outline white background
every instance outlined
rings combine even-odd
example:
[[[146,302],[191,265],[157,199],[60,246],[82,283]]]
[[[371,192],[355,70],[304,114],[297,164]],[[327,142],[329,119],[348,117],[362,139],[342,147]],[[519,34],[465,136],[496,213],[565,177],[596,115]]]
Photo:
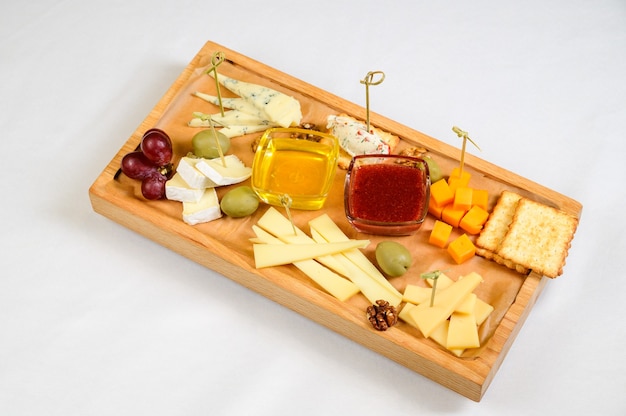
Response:
[[[211,1],[35,0],[0,4],[0,130],[2,162],[0,233],[0,415],[309,415],[334,414],[626,415],[625,252],[626,4],[623,0],[577,1],[369,1],[321,0]],[[372,110],[456,146],[452,125],[463,127],[481,145],[480,157],[580,201],[585,209],[563,275],[546,287],[481,403],[473,402],[286,309],[92,212],[88,197],[89,186],[205,42],[212,40],[353,102],[364,103],[364,90],[358,81],[370,70],[385,70],[385,84],[372,90]]]

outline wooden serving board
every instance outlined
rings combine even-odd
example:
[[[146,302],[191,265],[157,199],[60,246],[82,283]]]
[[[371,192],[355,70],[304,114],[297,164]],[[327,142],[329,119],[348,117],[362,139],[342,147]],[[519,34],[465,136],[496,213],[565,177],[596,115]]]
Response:
[[[172,138],[175,155],[174,164],[191,150],[191,138],[198,130],[187,125],[194,111],[217,114],[218,108],[191,95],[196,90],[211,94],[216,93],[214,80],[205,73],[215,52],[223,52],[227,58],[218,71],[233,78],[268,86],[296,97],[302,105],[303,121],[324,126],[327,115],[344,113],[359,119],[365,120],[365,109],[222,46],[208,41],[132,134],[88,190],[95,211],[178,253],[223,275],[357,342],[474,401],[481,400],[548,279],[535,273],[523,275],[479,257],[457,266],[445,251],[426,243],[434,220],[430,216],[416,236],[395,238],[411,250],[416,262],[405,276],[389,280],[401,293],[407,284],[424,284],[419,274],[437,269],[446,271],[454,279],[471,271],[479,272],[485,280],[476,292],[480,298],[493,305],[496,310],[480,329],[481,348],[468,351],[461,357],[456,357],[403,322],[384,332],[374,330],[364,316],[369,302],[359,294],[345,302],[336,300],[291,265],[255,270],[250,239],[253,235],[251,227],[268,207],[263,205],[253,216],[241,219],[225,218],[191,227],[182,221],[182,204],[172,201],[148,201],[141,197],[139,183],[117,174],[123,156],[137,147],[144,132],[153,126],[165,130]],[[465,158],[465,169],[472,173],[472,187],[490,190],[490,203],[494,204],[502,190],[508,189],[579,217],[582,211],[581,203],[469,154]],[[460,150],[373,112],[370,117],[371,124],[403,138],[399,149],[410,146],[425,147],[446,173],[459,164]],[[349,225],[343,212],[343,183],[346,172],[339,170],[325,207],[319,211],[291,211],[297,226],[308,231],[307,221],[326,212],[351,238],[369,238],[372,242],[365,252],[372,259],[376,242],[391,238],[357,234]],[[236,154],[250,167],[253,156],[250,143],[261,133],[232,139],[231,153]],[[219,197],[228,189],[218,189]],[[222,89],[222,94],[229,97],[228,92]]]

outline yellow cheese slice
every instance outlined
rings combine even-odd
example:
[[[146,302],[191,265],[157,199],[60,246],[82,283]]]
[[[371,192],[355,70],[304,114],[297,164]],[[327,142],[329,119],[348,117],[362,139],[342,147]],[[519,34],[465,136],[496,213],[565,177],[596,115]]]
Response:
[[[422,333],[425,337],[429,337],[433,330],[451,315],[455,309],[483,280],[479,274],[473,272],[455,282],[452,286],[437,294],[432,308],[429,302],[422,303],[411,310],[411,316]]]
[[[359,288],[353,283],[327,268],[314,260],[305,260],[292,263],[327,292],[339,300],[343,302],[359,292]],[[254,224],[252,228],[257,238],[255,239],[261,243],[272,244],[283,244],[283,242],[269,233]]]
[[[430,338],[436,342],[443,347],[447,349],[447,341],[449,325],[449,321],[445,320],[437,327],[432,331]],[[410,312],[416,305],[410,303],[406,303],[398,314],[398,318],[402,320],[408,324],[418,329],[417,325],[412,318]],[[457,356],[461,356],[464,351],[463,349],[451,349],[450,352]]]
[[[483,323],[494,309],[494,307],[486,302],[477,297],[476,299],[475,310],[476,323],[479,327]],[[439,275],[437,286],[437,290],[446,288],[452,285],[454,281],[443,273]],[[432,286],[432,279],[425,279],[427,284]]]
[[[413,304],[420,304],[424,302],[430,302],[432,294],[432,288],[408,284],[405,288],[403,295],[403,299],[405,302],[409,302]],[[438,288],[436,292],[441,291]]]
[[[350,260],[350,261],[393,295],[393,299],[384,299],[394,306],[398,306],[402,299],[402,295],[385,277],[367,257],[361,250],[349,250],[341,253],[341,254]],[[323,214],[308,222],[310,227],[318,233],[326,240],[330,242],[336,242],[350,240],[345,234],[327,214]]]
[[[454,310],[455,313],[470,314],[474,316],[477,299],[476,294],[470,292],[465,298]]]
[[[476,319],[473,312],[468,314],[455,312],[450,316],[446,347],[449,349],[459,349],[476,348],[480,346],[478,331],[476,323]]]
[[[253,244],[253,249],[256,268],[262,268],[289,264],[303,260],[312,259],[321,256],[338,253],[352,249],[363,248],[370,244],[369,240],[351,240],[346,241],[322,244],[317,243],[307,244]]]

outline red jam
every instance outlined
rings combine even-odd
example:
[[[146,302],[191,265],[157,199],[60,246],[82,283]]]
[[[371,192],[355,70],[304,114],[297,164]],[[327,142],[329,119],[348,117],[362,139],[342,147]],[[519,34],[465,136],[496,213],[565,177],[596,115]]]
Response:
[[[423,217],[425,206],[425,174],[424,170],[398,164],[374,164],[361,166],[353,172],[351,191],[351,213],[353,217],[371,221],[384,222],[399,222],[416,221]]]

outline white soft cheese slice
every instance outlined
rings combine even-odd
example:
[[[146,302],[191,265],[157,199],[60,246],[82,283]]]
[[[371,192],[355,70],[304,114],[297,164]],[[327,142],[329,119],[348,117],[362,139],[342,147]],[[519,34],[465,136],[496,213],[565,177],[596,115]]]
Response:
[[[367,154],[390,154],[390,147],[377,134],[367,131],[367,125],[347,117],[331,115],[327,119],[327,128],[331,134],[337,138],[342,149],[352,156]]]
[[[204,159],[189,157],[186,156],[181,159],[176,170],[183,180],[187,183],[190,188],[201,189],[215,187],[216,183],[211,180],[196,168],[197,164]]]
[[[217,194],[215,188],[207,188],[198,202],[183,202],[183,219],[185,223],[192,225],[208,222],[220,218],[222,215]]]
[[[204,193],[204,188],[200,189],[196,188],[191,188],[177,171],[172,178],[166,182],[166,199],[182,202],[198,202]]]
[[[282,127],[288,127],[300,124],[302,117],[301,107],[299,101],[293,97],[287,95],[273,89],[263,86],[234,79],[220,74],[218,78],[220,84],[255,106],[256,108],[264,111],[270,121],[276,123]]]
[[[246,167],[244,164],[235,154],[224,156],[224,160],[222,162],[222,158],[208,159],[200,159],[198,163],[195,165],[196,169],[203,174],[218,186],[230,185],[242,182],[249,178],[251,175],[252,170],[250,167]]]

